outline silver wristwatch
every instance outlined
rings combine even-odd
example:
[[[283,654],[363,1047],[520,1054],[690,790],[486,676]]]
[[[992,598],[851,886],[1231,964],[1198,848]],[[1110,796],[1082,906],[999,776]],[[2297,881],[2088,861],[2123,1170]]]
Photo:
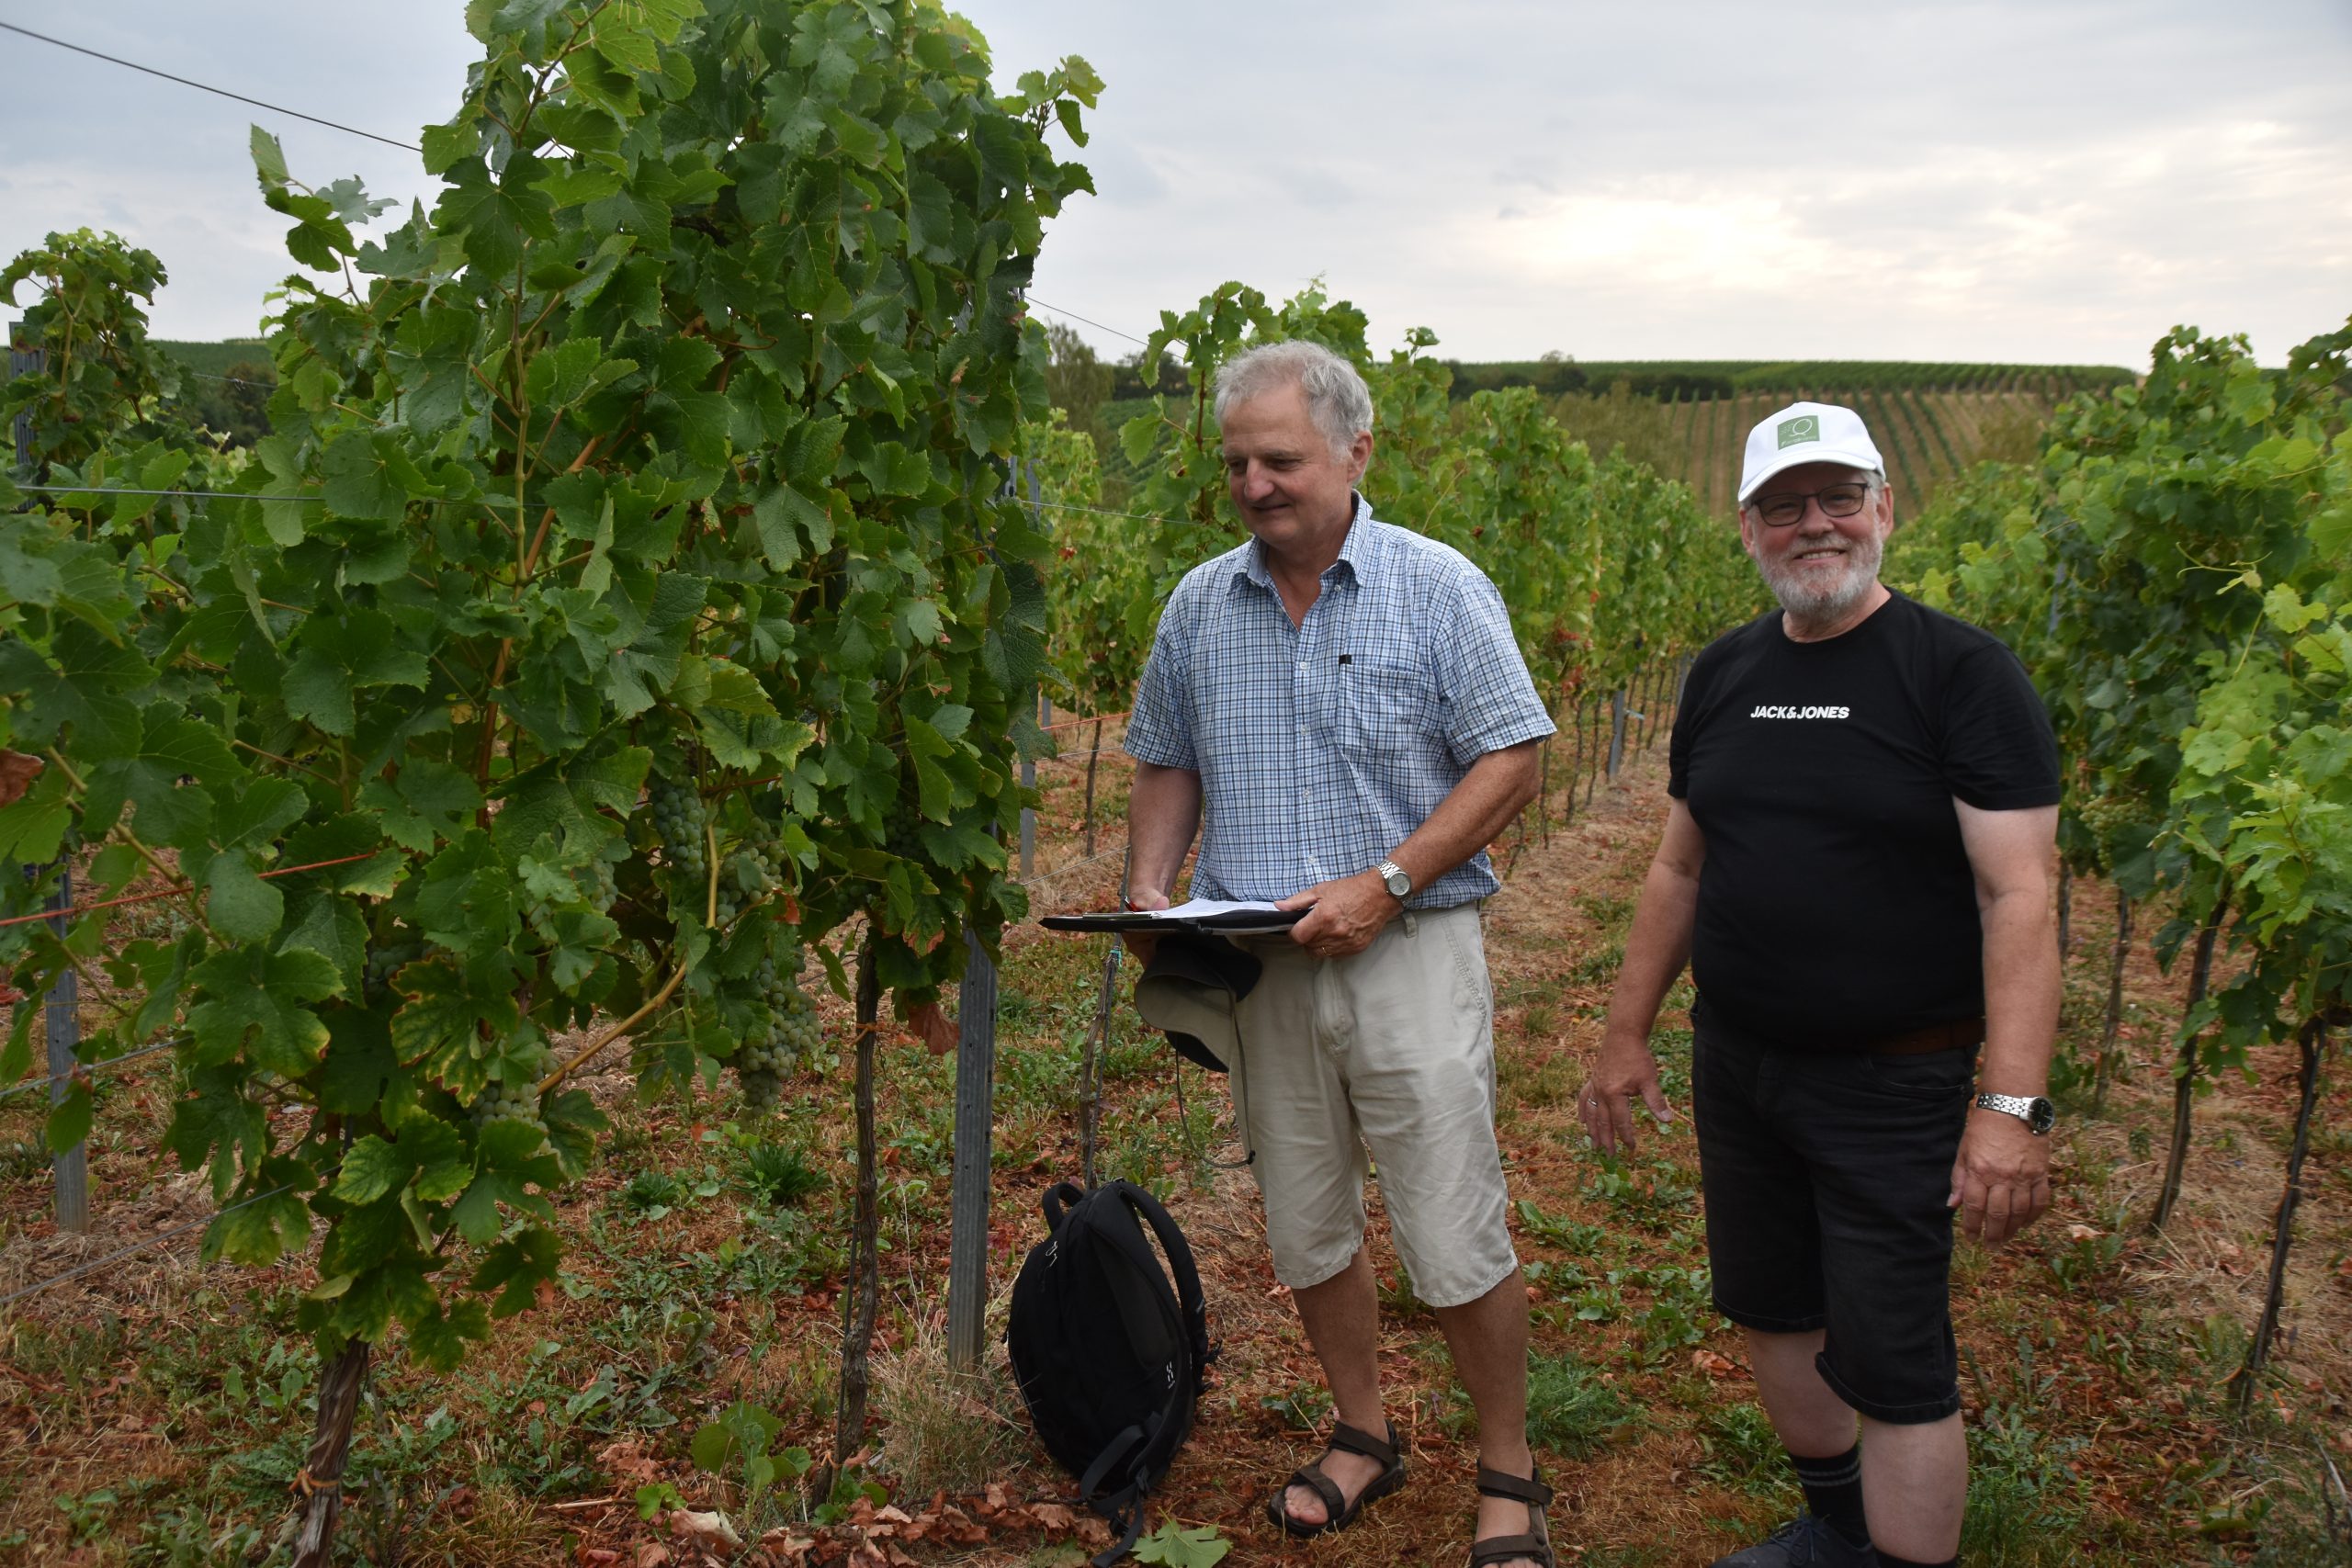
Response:
[[[1408,897],[1414,888],[1410,875],[1392,860],[1383,860],[1375,868],[1390,895],[1401,902]]]
[[[2046,1135],[2054,1125],[2055,1108],[2048,1099],[2041,1096],[2024,1097],[1988,1092],[1977,1094],[1973,1102],[1975,1107],[2011,1115],[2024,1122],[2035,1136]]]

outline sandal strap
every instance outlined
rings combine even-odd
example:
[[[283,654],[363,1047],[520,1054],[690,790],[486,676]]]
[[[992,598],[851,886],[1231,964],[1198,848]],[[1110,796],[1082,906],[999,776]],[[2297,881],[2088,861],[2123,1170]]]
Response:
[[[1483,1568],[1487,1565],[1525,1560],[1546,1564],[1548,1568],[1556,1568],[1556,1559],[1547,1540],[1532,1534],[1487,1538],[1476,1542],[1466,1568]]]
[[[1393,1422],[1387,1423],[1386,1441],[1344,1422],[1338,1422],[1327,1446],[1330,1449],[1342,1450],[1373,1460],[1385,1470],[1398,1463],[1396,1430]]]
[[[1303,1486],[1315,1493],[1324,1504],[1327,1523],[1338,1520],[1346,1510],[1346,1501],[1337,1483],[1317,1465],[1306,1465],[1294,1471],[1284,1489],[1291,1485]],[[1283,1506],[1283,1494],[1277,1494],[1274,1505],[1288,1518],[1288,1509]],[[1304,1529],[1304,1521],[1298,1521]]]
[[[1541,1480],[1540,1472],[1523,1479],[1482,1465],[1477,1470],[1476,1488],[1480,1495],[1518,1501],[1535,1508],[1545,1507],[1554,1498],[1554,1490]]]

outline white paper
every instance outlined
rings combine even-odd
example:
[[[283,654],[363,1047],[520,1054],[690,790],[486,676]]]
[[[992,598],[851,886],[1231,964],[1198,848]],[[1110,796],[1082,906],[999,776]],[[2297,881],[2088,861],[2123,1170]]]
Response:
[[[1283,915],[1274,903],[1267,901],[1236,901],[1204,898],[1194,898],[1163,910],[1141,911],[1158,919],[1185,920],[1222,915],[1249,914]]]

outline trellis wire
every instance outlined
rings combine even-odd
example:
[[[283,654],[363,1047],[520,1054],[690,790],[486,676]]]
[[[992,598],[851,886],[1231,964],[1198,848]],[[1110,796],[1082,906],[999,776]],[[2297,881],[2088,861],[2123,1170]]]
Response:
[[[68,1081],[80,1075],[100,1076],[141,1058],[174,1049],[186,1042],[180,1037],[138,1048],[119,1056],[80,1066],[74,1072],[47,1074],[38,1077],[25,1079],[6,1088],[0,1088],[0,1101],[16,1095],[47,1088],[55,1083]]]
[[[291,1186],[282,1187],[247,1198],[210,1214],[175,1226],[139,1242],[34,1282],[0,1297],[0,1306],[4,1306],[119,1261],[141,1254],[187,1233],[208,1225],[215,1219],[291,1191]]]
[[[0,22],[0,28],[69,51],[209,93],[407,151],[421,152],[420,146],[399,141],[154,68],[62,39],[11,23]]]

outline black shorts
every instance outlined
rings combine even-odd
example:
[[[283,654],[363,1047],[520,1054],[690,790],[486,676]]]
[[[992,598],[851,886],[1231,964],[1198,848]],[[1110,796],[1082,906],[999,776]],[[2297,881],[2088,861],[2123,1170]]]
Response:
[[[1724,1030],[1694,1009],[1693,1104],[1715,1304],[1733,1322],[1765,1332],[1826,1331],[1817,1366],[1829,1387],[1860,1414],[1893,1425],[1937,1421],[1959,1410],[1956,1348],[1950,1318],[1951,1175],[1973,1090],[1975,1046],[1917,1055],[1838,1055],[1786,1049]]]

